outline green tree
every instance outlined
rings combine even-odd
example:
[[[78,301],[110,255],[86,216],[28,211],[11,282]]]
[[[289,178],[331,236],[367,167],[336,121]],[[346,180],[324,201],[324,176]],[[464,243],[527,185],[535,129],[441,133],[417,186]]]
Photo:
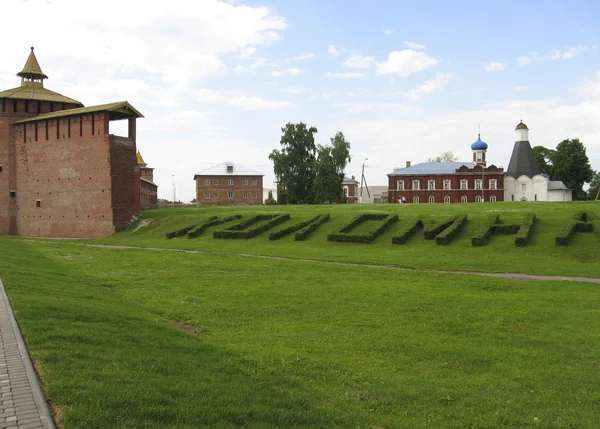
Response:
[[[268,193],[268,197],[265,201],[265,205],[276,205],[278,204],[276,200],[275,200],[273,196],[273,193],[270,189]]]
[[[318,156],[316,164],[316,171],[314,197],[316,202],[321,203],[327,202],[332,203],[340,203],[345,201],[342,186],[344,175],[344,171],[347,165],[351,161],[350,150],[350,144],[345,138],[342,132],[338,132],[331,140],[331,146],[318,146]]]
[[[586,199],[587,195],[583,190],[584,183],[588,183],[592,180],[594,173],[590,165],[585,146],[577,139],[567,139],[558,144],[552,160],[553,167],[551,177],[554,180],[560,180],[569,188],[573,190],[573,199],[578,200]]]
[[[435,157],[431,157],[426,160],[426,162],[455,162],[459,159],[450,151],[446,152],[445,152],[440,155]]]
[[[547,175],[552,178],[553,176],[553,157],[555,157],[556,152],[555,150],[546,148],[542,146],[536,146],[532,148],[532,149],[536,162],[542,173]]]
[[[280,141],[281,150],[273,150],[269,156],[274,164],[274,172],[280,189],[285,191],[287,202],[294,204],[301,203],[312,203],[314,199],[313,191],[316,172],[315,168],[317,149],[314,139],[317,130],[314,126],[309,128],[303,123],[294,124],[288,123],[281,129],[283,134]]]
[[[599,198],[600,184],[600,171],[596,171],[598,172],[594,172],[593,176],[590,182],[590,187],[588,190],[588,199],[591,200],[596,200],[597,196]]]

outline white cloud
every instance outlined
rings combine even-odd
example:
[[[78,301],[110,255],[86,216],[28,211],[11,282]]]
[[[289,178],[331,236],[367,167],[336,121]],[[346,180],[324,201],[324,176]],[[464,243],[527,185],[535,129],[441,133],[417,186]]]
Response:
[[[518,57],[517,60],[518,65],[521,66],[527,65],[536,61],[540,58],[539,54],[535,52],[531,52],[526,55]]]
[[[487,72],[500,71],[504,70],[504,66],[503,63],[499,62],[489,62],[484,64],[484,70]]]
[[[193,93],[199,101],[212,102],[231,106],[248,110],[264,110],[284,108],[292,106],[294,104],[289,101],[269,100],[261,97],[243,95],[238,92],[229,91],[223,92],[210,89],[197,89]]]
[[[438,64],[439,60],[429,57],[425,52],[418,52],[408,49],[410,50],[393,51],[389,53],[387,61],[377,63],[377,74],[383,75],[388,74],[397,74],[403,77],[405,77],[434,66]]]
[[[240,50],[240,57],[243,58],[248,58],[252,56],[256,52],[256,48],[254,47],[247,47]]]
[[[343,66],[351,68],[357,68],[364,69],[371,68],[375,62],[374,58],[369,56],[365,56],[359,53],[353,55],[344,62]]]
[[[600,101],[600,71],[596,71],[596,80],[585,81],[578,85],[576,89],[577,92],[583,100],[595,100]]]
[[[365,77],[366,75],[367,74],[355,72],[350,72],[346,73],[342,72],[328,72],[324,74],[326,77],[339,78],[350,78]]]
[[[328,53],[333,56],[336,57],[340,55],[343,51],[338,49],[332,44],[328,46]]]
[[[389,36],[390,35],[394,33],[394,30],[392,29],[384,29],[383,31],[385,35]]]
[[[597,51],[597,45],[593,45],[591,46],[578,46],[561,49],[556,49],[550,52],[545,55],[541,55],[536,52],[531,52],[526,55],[517,58],[517,62],[519,66],[527,65],[539,60],[565,60],[570,59],[582,52],[591,51]]]
[[[420,50],[425,48],[425,45],[417,43],[410,41],[403,41],[403,44],[408,47],[415,50]]]
[[[259,58],[255,58],[251,65],[248,67],[253,70],[255,70],[263,67],[267,65],[267,60],[266,58],[258,57]]]
[[[271,72],[271,76],[276,77],[280,77],[285,75],[289,75],[290,76],[295,77],[301,74],[302,72],[300,69],[296,68],[287,68],[289,69],[281,70],[276,70]]]
[[[412,100],[418,100],[429,94],[443,91],[444,88],[451,79],[453,74],[447,73],[440,73],[438,72],[435,77],[431,79],[426,81],[421,85],[417,88],[406,92],[401,92],[397,94],[403,97]]]
[[[549,54],[550,60],[562,60],[569,59],[573,57],[579,53],[579,52],[587,50],[587,48],[578,46],[579,47],[573,47],[563,50],[555,50]]]
[[[316,55],[315,54],[311,52],[305,52],[298,55],[284,60],[285,62],[289,62],[300,61],[312,58]]]

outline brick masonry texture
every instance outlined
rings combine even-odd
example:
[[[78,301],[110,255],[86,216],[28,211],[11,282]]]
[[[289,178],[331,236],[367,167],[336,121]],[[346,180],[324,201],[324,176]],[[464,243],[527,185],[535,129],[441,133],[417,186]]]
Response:
[[[246,176],[230,176],[226,175],[210,176],[199,176],[196,177],[196,196],[197,204],[204,205],[251,205],[263,203],[263,177],[250,175]],[[230,184],[229,179],[232,179],[234,183]],[[256,185],[253,185],[253,180],[256,180]]]

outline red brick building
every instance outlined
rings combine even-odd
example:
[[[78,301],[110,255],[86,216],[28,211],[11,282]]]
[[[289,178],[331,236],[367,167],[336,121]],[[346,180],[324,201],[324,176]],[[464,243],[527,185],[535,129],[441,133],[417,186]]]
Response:
[[[352,178],[344,177],[342,184],[343,192],[345,197],[348,204],[353,204],[358,203],[358,187],[359,183],[356,181],[355,176],[350,177]]]
[[[406,162],[406,167],[396,169],[388,175],[389,184],[388,203],[398,203],[401,197],[405,197],[407,203],[448,203],[495,202],[504,200],[504,170],[493,165],[487,167],[486,153],[488,145],[479,138],[476,142],[471,145],[473,152],[473,162],[434,162],[422,163],[412,166],[410,162]]]
[[[243,166],[229,162],[220,164],[198,173],[193,177],[196,182],[196,198],[197,204],[204,205],[263,204],[263,174]]]
[[[137,153],[137,162],[140,172],[140,201],[141,209],[147,209],[157,207],[157,194],[158,186],[153,181],[153,168],[148,167],[141,155],[139,151]]]
[[[95,106],[85,107],[78,101],[44,88],[44,80],[48,78],[42,71],[32,49],[22,72],[17,73],[22,82],[19,87],[0,92],[0,233],[28,236],[57,237],[100,237],[109,235],[126,227],[131,220],[140,213],[140,174],[136,158],[136,119],[143,116],[126,101]],[[116,120],[128,120],[128,135],[124,137],[110,134],[109,123]]]

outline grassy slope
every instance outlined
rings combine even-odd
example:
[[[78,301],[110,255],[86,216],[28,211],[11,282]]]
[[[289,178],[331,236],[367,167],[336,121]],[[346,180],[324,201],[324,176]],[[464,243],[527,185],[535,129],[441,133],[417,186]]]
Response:
[[[302,427],[379,428],[412,427],[478,428],[515,427],[596,427],[600,417],[598,386],[600,354],[599,294],[596,285],[569,283],[517,282],[508,280],[403,272],[370,267],[334,267],[325,264],[255,259],[229,255],[211,255],[86,248],[63,243],[31,243],[0,237],[0,269],[33,357],[40,362],[49,395],[63,411],[64,428]],[[206,334],[195,338],[172,326],[169,320],[196,326]],[[290,242],[290,248],[303,244]]]
[[[187,209],[167,209],[144,212],[144,218],[153,219],[155,223],[134,232],[129,231],[98,241],[103,243],[216,251],[231,253],[245,253],[302,258],[395,265],[414,268],[485,271],[490,272],[516,272],[537,274],[583,276],[595,277],[600,275],[600,241],[591,233],[577,234],[568,247],[558,247],[553,240],[564,224],[575,213],[582,211],[594,212],[600,219],[600,204],[593,202],[581,203],[502,203],[439,205],[377,205],[361,206],[355,205],[319,206],[231,207],[202,207]],[[293,218],[278,228],[311,218],[315,214],[329,212],[333,219],[324,225],[306,242],[295,242],[292,235],[270,243],[267,233],[250,240],[220,240],[212,238],[212,232],[225,226],[213,227],[196,239],[190,240],[185,237],[167,241],[163,234],[200,221],[211,215],[225,215],[239,213],[246,215],[267,211],[290,212]],[[436,246],[435,241],[422,240],[422,233],[401,246],[391,244],[392,235],[403,227],[404,222],[421,214],[428,214],[440,218],[459,213],[468,213],[469,221],[464,231],[448,246]],[[371,245],[327,242],[326,234],[342,226],[358,214],[367,210],[399,213],[401,219]],[[536,212],[538,219],[530,245],[520,248],[514,247],[514,236],[494,236],[486,247],[471,247],[470,238],[492,211],[499,211],[503,223],[519,223],[528,211]],[[370,222],[359,227],[358,231],[365,231],[374,224]]]

